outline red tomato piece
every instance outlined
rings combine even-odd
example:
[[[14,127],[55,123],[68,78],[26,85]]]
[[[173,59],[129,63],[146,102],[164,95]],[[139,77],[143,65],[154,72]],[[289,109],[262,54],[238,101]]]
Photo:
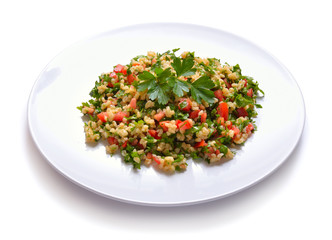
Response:
[[[122,148],[126,148],[128,143],[128,140],[126,141],[122,144]]]
[[[243,79],[245,82],[244,87],[248,86],[247,85],[247,79]]]
[[[109,77],[113,78],[117,80],[118,80],[118,77],[115,72],[111,72],[109,75]]]
[[[136,76],[132,74],[130,74],[127,76],[127,80],[129,84],[131,84],[136,80]]]
[[[152,159],[158,164],[162,163],[161,162],[158,157],[157,157],[153,155],[152,154]]]
[[[189,112],[191,108],[192,103],[190,99],[186,98],[188,99],[181,99],[178,105],[178,108],[183,111]]]
[[[207,142],[206,144],[205,140],[200,140],[202,141],[197,143],[193,146],[196,148],[203,147],[203,146],[207,146]]]
[[[178,124],[178,128],[183,131],[184,131],[191,128],[192,126],[190,121],[188,120],[186,120]]]
[[[159,121],[163,118],[165,117],[165,113],[162,111],[154,115],[154,119],[158,121]]]
[[[153,138],[157,139],[161,139],[160,135],[159,137],[157,131],[152,129],[150,130],[148,130],[148,132]]]
[[[203,112],[201,116],[201,123],[205,123],[206,122],[207,114],[206,112]]]
[[[234,132],[234,136],[238,135],[240,132],[239,128],[235,126],[232,126],[231,130],[235,131]]]
[[[138,139],[134,139],[131,143],[132,146],[136,146],[138,143]]]
[[[117,81],[114,82],[118,82],[118,77],[115,72],[111,72],[109,75],[109,77],[113,78]],[[110,87],[114,87],[114,85],[110,82],[108,82],[108,86]]]
[[[221,89],[217,89],[219,90],[214,91],[214,94],[216,98],[220,101],[223,101],[224,97],[223,99],[223,94]]]
[[[88,114],[91,115],[93,114],[95,110],[93,109],[95,108],[89,108],[88,110]]]
[[[132,98],[130,102],[130,106],[132,109],[136,109],[136,105],[137,101],[136,98]]]
[[[101,121],[105,123],[106,121],[107,123],[107,113],[106,112],[102,112],[98,114],[97,115],[97,116]]]
[[[135,62],[131,64],[133,65],[131,66],[137,66],[141,64],[139,62]]]
[[[126,117],[128,114],[125,112],[119,112],[115,114],[113,120],[115,121],[122,122],[124,117]]]
[[[223,117],[219,117],[217,120],[217,123],[221,125],[224,125],[224,118]]]
[[[226,122],[228,120],[228,116],[229,112],[228,111],[228,107],[227,103],[223,102],[221,102],[217,108],[217,111],[221,118],[222,116]]]
[[[127,74],[127,71],[123,65],[119,64],[115,66],[114,71],[116,73],[121,73],[125,75]]]
[[[168,126],[167,128],[166,123],[169,123],[171,121],[163,121],[158,123],[160,124],[159,125],[163,128],[164,132],[167,132],[168,130]]]
[[[175,125],[176,123],[177,128],[179,128],[181,123],[183,122],[180,120],[176,120]]]
[[[239,108],[235,111],[237,111],[237,116],[240,117],[247,117],[248,115],[247,111],[242,107],[240,108]]]
[[[150,152],[149,151],[146,155],[147,160],[148,159],[152,159],[152,153]]]
[[[247,92],[247,96],[252,97],[253,95],[253,90],[251,87]]]
[[[115,145],[119,145],[118,140],[114,137],[108,137],[107,140],[110,145],[117,144]]]
[[[231,84],[226,80],[228,79],[224,79],[224,83],[225,82],[227,88],[231,88],[232,87]]]
[[[190,118],[193,119],[197,118],[199,115],[200,110],[196,110],[192,111],[189,115]]]
[[[137,145],[140,149],[144,149],[144,146],[140,143],[137,144]]]
[[[220,154],[220,150],[217,149],[215,152],[216,155]]]
[[[246,127],[246,133],[248,134],[252,132],[253,129],[254,131],[254,127],[252,123],[249,123]]]

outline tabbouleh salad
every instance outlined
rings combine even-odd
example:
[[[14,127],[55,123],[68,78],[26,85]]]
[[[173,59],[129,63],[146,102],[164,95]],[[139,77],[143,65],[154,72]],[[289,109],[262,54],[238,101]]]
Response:
[[[90,93],[92,99],[76,108],[89,117],[84,126],[86,142],[96,142],[100,140],[107,140],[106,152],[113,154],[119,150],[124,158],[124,162],[132,164],[135,169],[140,169],[142,165],[152,165],[165,172],[184,171],[187,167],[187,158],[203,159],[209,163],[224,162],[233,158],[234,154],[230,147],[244,143],[256,129],[253,118],[257,116],[256,108],[262,108],[256,101],[257,96],[264,93],[252,77],[242,75],[241,69],[239,65],[232,66],[227,63],[221,64],[219,59],[197,57],[194,52],[183,52],[180,56],[176,56],[177,49],[160,54],[150,51],[145,55],[140,55],[134,58],[126,65],[117,64],[111,72],[101,74]]]

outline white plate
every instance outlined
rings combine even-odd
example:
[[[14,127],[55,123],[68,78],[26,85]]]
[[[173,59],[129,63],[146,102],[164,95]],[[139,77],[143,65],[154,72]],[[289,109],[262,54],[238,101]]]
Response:
[[[305,114],[304,102],[299,87],[289,72],[272,56],[247,40],[220,30],[195,25],[168,23],[153,23],[127,27],[107,32],[75,44],[66,49],[52,60],[42,72],[33,87],[28,104],[28,117],[31,134],[38,148],[52,166],[72,181],[94,192],[113,199],[136,204],[162,206],[188,205],[218,199],[240,191],[258,182],[275,170],[286,160],[295,147],[301,135],[304,124]],[[244,74],[255,78],[267,95],[259,103],[263,106],[256,121],[258,130],[237,153],[234,159],[226,163],[212,166],[201,162],[190,161],[186,172],[169,175],[160,173],[151,168],[142,167],[140,171],[133,170],[131,165],[125,164],[118,155],[111,157],[106,154],[104,145],[100,143],[95,146],[86,146],[81,115],[76,106],[89,99],[89,92],[101,73],[111,71],[116,63],[127,64],[131,58],[151,50],[161,52],[180,47],[184,51],[195,51],[196,55],[202,57],[216,57],[233,65],[239,63]]]

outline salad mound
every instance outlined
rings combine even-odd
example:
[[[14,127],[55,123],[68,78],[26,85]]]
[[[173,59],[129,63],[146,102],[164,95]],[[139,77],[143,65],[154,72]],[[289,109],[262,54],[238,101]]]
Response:
[[[180,56],[176,56],[177,49],[160,54],[150,51],[145,55],[140,55],[134,58],[126,65],[117,64],[111,72],[101,74],[90,93],[91,99],[77,108],[85,115],[89,117],[84,126],[86,142],[96,142],[100,140],[107,140],[106,152],[113,154],[120,150],[125,162],[132,164],[134,168],[140,169],[143,164],[147,166],[152,165],[163,171],[171,172],[186,170],[188,158],[203,159],[209,163],[222,162],[232,159],[235,153],[229,147],[244,143],[256,129],[253,118],[257,116],[256,108],[262,108],[256,101],[259,93],[264,94],[252,77],[242,75],[240,65],[221,64],[219,59],[197,57],[194,52],[183,52]]]

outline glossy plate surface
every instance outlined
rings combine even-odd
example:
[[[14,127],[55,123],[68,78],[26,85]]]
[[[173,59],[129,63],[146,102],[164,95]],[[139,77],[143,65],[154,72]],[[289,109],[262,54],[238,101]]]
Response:
[[[275,170],[284,162],[296,146],[303,130],[305,115],[304,102],[298,85],[286,68],[270,54],[245,39],[220,30],[195,25],[168,23],[153,23],[127,27],[107,32],[77,43],[67,48],[52,60],[41,73],[32,89],[28,105],[28,117],[31,134],[37,146],[49,163],[66,177],[89,190],[110,198],[126,202],[144,205],[167,206],[188,205],[218,199],[240,191],[258,182]],[[249,138],[245,145],[238,150],[233,160],[223,164],[211,166],[207,164],[190,160],[187,171],[170,175],[164,174],[143,166],[141,170],[136,171],[122,161],[120,155],[110,156],[106,154],[104,145],[100,143],[95,146],[86,145],[81,114],[76,108],[81,102],[89,100],[89,93],[101,73],[111,71],[116,63],[127,64],[133,57],[143,54],[150,50],[161,53],[175,48],[181,48],[180,52],[185,51],[195,51],[196,56],[217,58],[232,65],[240,64],[243,74],[254,77],[266,94],[264,98],[258,102],[263,106],[256,120],[258,131]]]

